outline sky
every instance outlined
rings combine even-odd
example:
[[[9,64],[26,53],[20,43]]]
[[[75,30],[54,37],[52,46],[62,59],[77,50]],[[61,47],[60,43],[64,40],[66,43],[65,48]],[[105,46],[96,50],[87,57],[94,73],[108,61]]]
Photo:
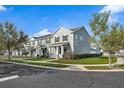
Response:
[[[23,31],[29,35],[29,37],[36,36],[38,36],[52,33],[56,31],[59,27],[73,28],[77,27],[84,26],[90,35],[92,34],[90,30],[89,23],[90,19],[91,20],[93,12],[94,13],[100,13],[102,12],[111,10],[111,16],[109,20],[110,23],[114,21],[120,22],[123,26],[124,24],[124,6],[115,6],[109,5],[105,6],[101,5],[80,5],[43,5],[15,5],[8,5],[4,6],[0,5],[0,23],[3,23],[7,21],[11,22],[15,24],[18,30],[22,30]]]

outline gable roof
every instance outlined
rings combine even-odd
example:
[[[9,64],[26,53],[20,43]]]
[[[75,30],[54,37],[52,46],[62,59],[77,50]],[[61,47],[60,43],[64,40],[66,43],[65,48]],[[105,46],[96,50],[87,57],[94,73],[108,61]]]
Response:
[[[87,32],[85,33],[90,37],[91,37],[87,31],[84,26],[82,26],[78,27],[69,29],[73,32],[76,32],[82,30],[83,32]]]
[[[82,30],[80,29],[84,29],[84,27],[82,26],[78,27],[69,29],[74,32],[77,31]]]
[[[89,33],[87,31],[84,26],[79,26],[81,27],[69,28],[71,29],[66,28],[64,29],[67,29],[73,33],[74,32],[80,31],[81,29],[87,33],[89,37],[90,37]],[[60,29],[65,27],[61,27],[61,25],[54,33],[45,35],[40,36],[36,37],[32,37],[35,39],[39,39],[39,38],[43,39],[49,37],[51,37]]]

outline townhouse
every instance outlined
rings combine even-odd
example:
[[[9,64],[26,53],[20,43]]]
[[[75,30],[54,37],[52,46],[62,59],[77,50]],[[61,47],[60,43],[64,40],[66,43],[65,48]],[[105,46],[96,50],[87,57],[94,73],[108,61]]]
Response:
[[[98,53],[98,54],[100,53],[97,48],[92,48],[90,43],[89,42],[90,35],[88,33],[84,27],[82,26],[83,27],[79,27],[70,29],[62,27],[59,27],[54,33],[42,36],[36,37],[32,37],[27,43],[26,45],[25,43],[25,48],[28,52],[29,50],[29,55],[31,56],[35,56],[39,55],[37,56],[45,55],[51,58],[62,58],[66,57],[70,54],[94,54]],[[91,52],[94,50],[96,52]]]

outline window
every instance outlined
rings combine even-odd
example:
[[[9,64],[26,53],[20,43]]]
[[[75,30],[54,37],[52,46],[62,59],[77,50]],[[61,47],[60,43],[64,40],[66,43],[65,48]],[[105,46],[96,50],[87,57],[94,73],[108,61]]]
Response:
[[[35,41],[32,41],[32,45],[35,45]]]
[[[66,36],[63,36],[63,41],[68,41],[68,35],[64,35]]]
[[[46,42],[45,38],[43,41],[42,39],[42,44],[45,44]]]
[[[59,37],[55,37],[55,42],[59,42]]]
[[[80,40],[83,40],[83,38],[84,37],[80,36]]]
[[[46,41],[48,43],[50,43],[50,38],[47,38]]]
[[[78,43],[79,42],[75,41],[75,45],[78,45]]]
[[[75,35],[75,39],[78,39],[78,35]]]

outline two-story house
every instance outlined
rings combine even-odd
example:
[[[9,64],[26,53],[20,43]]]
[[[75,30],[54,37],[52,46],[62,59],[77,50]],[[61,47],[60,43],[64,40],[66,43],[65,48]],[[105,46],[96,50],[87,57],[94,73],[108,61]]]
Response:
[[[90,54],[90,50],[89,37],[90,37],[85,28],[84,27],[80,27],[71,29],[63,28],[65,27],[61,27],[51,35],[51,40],[50,47],[49,51],[50,57],[55,58],[63,58],[65,54],[69,53],[76,54]]]

